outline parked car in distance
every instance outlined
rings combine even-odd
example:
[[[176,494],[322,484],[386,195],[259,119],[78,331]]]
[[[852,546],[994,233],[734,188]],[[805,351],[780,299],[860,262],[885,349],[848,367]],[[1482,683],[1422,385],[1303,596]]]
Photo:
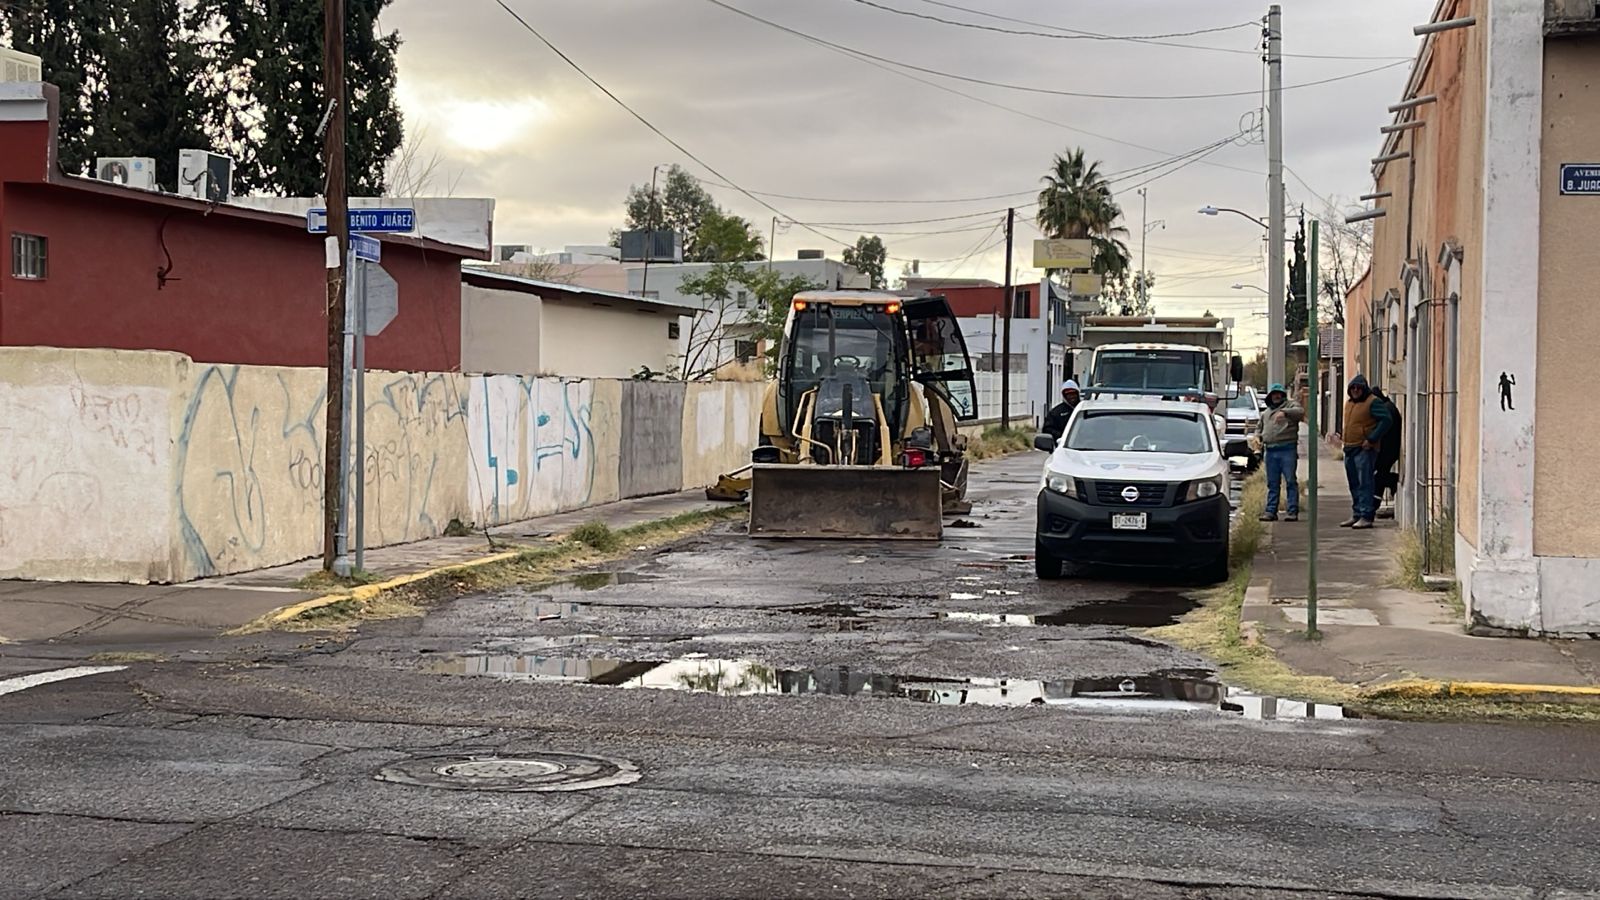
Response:
[[[1193,568],[1211,583],[1228,578],[1230,507],[1228,495],[1229,464],[1222,453],[1208,408],[1201,402],[1131,399],[1087,399],[1076,409],[1060,442],[1049,435],[1037,435],[1034,446],[1049,453],[1040,484],[1036,533],[1036,575],[1042,579],[1060,579],[1076,564]]]
[[[1261,461],[1260,454],[1251,448],[1250,439],[1259,431],[1261,414],[1265,404],[1264,398],[1250,386],[1237,386],[1235,392],[1230,390],[1225,411],[1226,421],[1223,451],[1228,458],[1243,457],[1247,459],[1247,468],[1254,469]]]

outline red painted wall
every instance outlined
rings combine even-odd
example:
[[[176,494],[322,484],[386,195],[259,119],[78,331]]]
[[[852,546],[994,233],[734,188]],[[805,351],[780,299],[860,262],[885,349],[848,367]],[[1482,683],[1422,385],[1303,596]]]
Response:
[[[956,317],[986,316],[992,314],[1004,315],[1004,287],[953,287],[931,291],[947,298]],[[1039,289],[1036,283],[1014,286],[1013,290],[1016,299],[1019,318],[1037,318],[1039,314]]]
[[[322,240],[299,228],[215,213],[207,216],[130,196],[112,196],[65,186],[14,181],[0,184],[0,256],[0,344],[174,350],[204,362],[321,367],[326,364],[325,273]],[[400,314],[381,335],[368,340],[369,367],[413,371],[458,371],[460,362],[460,256],[386,242],[383,266],[400,285]],[[39,282],[11,278],[9,235],[15,231],[44,235],[49,241],[49,277]],[[167,261],[159,236],[163,219],[172,280],[159,289],[155,272]],[[0,176],[18,177],[13,160],[0,159]]]

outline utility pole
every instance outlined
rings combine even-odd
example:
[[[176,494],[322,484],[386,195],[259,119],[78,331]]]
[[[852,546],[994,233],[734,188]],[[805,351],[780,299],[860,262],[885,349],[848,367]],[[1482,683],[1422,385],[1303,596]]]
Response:
[[[1320,385],[1319,362],[1320,353],[1316,288],[1318,281],[1318,222],[1314,217],[1310,224],[1309,250],[1305,273],[1308,325],[1308,363],[1309,391],[1307,420],[1310,424],[1307,485],[1308,517],[1308,559],[1307,638],[1318,637],[1317,612],[1318,608],[1317,541],[1318,513],[1318,467],[1320,447]]]
[[[649,210],[649,219],[646,224],[646,233],[643,270],[640,297],[648,297],[648,279],[650,263],[653,253],[653,237],[656,230],[657,213],[660,208],[660,204],[657,196],[657,175],[660,167],[659,163],[652,168],[652,175]]]
[[[1148,188],[1140,188],[1138,192],[1141,197],[1141,249],[1139,271],[1135,279],[1139,290],[1139,307],[1141,311],[1148,310],[1148,294],[1146,258],[1147,237],[1151,229],[1148,219]]]
[[[1279,4],[1269,6],[1266,23],[1267,56],[1266,61],[1269,84],[1267,117],[1268,149],[1268,382],[1288,384],[1285,374],[1286,362],[1285,331],[1286,279],[1284,253],[1285,231],[1282,136],[1283,128],[1282,81],[1281,10]]]
[[[778,217],[775,214],[772,218],[771,231],[771,237],[769,242],[767,264],[767,270],[771,272],[775,254],[775,244],[776,238]]]
[[[1011,323],[1014,303],[1013,298],[1012,261],[1014,219],[1015,208],[1010,208],[1007,214],[1005,233],[1005,270],[1003,294],[1005,307],[1004,307],[1001,388],[1001,428],[1008,430],[1010,425],[1009,395],[1011,359]]]
[[[346,300],[344,263],[348,247],[347,183],[345,167],[346,105],[344,37],[345,9],[344,0],[324,0],[324,93],[329,112],[323,137],[326,177],[324,193],[327,212],[327,391],[325,434],[323,568],[331,572],[343,550],[342,522],[346,503],[342,445],[345,440],[345,378]]]

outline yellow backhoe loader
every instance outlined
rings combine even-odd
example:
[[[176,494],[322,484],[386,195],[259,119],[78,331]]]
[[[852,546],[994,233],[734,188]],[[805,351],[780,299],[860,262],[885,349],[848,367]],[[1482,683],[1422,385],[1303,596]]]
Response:
[[[889,293],[861,291],[810,291],[795,295],[786,319],[774,383],[768,384],[761,416],[759,444],[752,452],[752,465],[723,477],[706,492],[710,499],[751,502],[749,533],[753,537],[894,539],[939,539],[945,515],[967,513],[965,438],[957,433],[957,422],[977,419],[975,380],[960,328],[944,297],[905,299]]]

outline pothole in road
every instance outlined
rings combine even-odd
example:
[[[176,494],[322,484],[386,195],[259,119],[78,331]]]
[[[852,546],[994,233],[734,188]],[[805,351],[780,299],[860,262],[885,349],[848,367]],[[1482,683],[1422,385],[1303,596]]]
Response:
[[[1097,601],[1061,610],[1057,613],[1033,617],[1035,625],[1108,625],[1128,627],[1155,627],[1175,623],[1180,618],[1200,605],[1198,601],[1180,593],[1157,591],[1134,591],[1122,599]]]
[[[545,752],[503,756],[491,753],[423,757],[388,764],[373,775],[378,780],[418,786],[456,790],[503,792],[569,792],[628,784],[639,780],[641,774],[635,764],[626,761],[591,755]]]
[[[721,659],[693,656],[672,660],[583,659],[501,654],[463,656],[444,661],[432,670],[444,674],[484,676],[511,681],[597,685],[630,689],[656,689],[718,694],[723,696],[818,695],[895,698],[939,705],[1029,706],[1108,711],[1116,710],[1221,711],[1244,714],[1250,718],[1345,718],[1343,708],[1258,697],[1230,690],[1203,670],[1176,670],[1128,676],[1048,680],[997,678],[935,678],[864,671],[844,666],[784,670],[749,659]]]

